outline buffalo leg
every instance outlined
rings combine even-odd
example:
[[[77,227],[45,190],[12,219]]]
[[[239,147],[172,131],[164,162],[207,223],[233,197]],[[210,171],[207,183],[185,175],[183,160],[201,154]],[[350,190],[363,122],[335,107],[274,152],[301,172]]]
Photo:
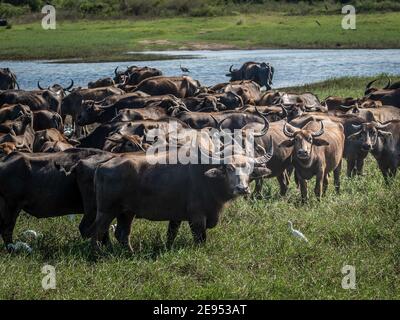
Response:
[[[7,208],[7,212],[5,216],[3,216],[2,220],[0,223],[0,232],[4,242],[6,248],[10,253],[12,250],[8,248],[8,244],[9,245],[13,243],[13,233],[16,222],[18,215],[18,210],[15,209],[11,210],[9,209],[11,208]]]
[[[297,175],[296,175],[300,188],[302,201],[303,203],[307,202],[308,198],[307,189],[307,182],[306,180],[302,178]]]
[[[261,195],[261,194],[263,183],[262,179],[257,179],[255,182],[255,188],[254,192],[255,196],[257,196]]]
[[[379,167],[381,171],[384,178],[386,184],[388,185],[390,181],[389,180],[389,168],[385,167],[386,166],[379,165]]]
[[[125,246],[131,251],[133,251],[133,250],[130,243],[130,238],[131,228],[134,216],[126,214],[122,214],[117,217],[117,227],[115,231],[115,236],[119,243]]]
[[[350,179],[353,176],[356,164],[356,163],[355,159],[351,158],[347,160],[347,175]]]
[[[101,247],[101,244],[103,244],[108,240],[109,242],[109,229],[110,225],[114,218],[114,215],[108,214],[106,214],[102,212],[98,212],[94,227],[94,231],[92,237],[91,243],[94,250],[95,251],[99,251]]]
[[[364,159],[363,158],[359,158],[358,160],[357,158],[357,175],[358,175],[362,176],[363,172],[364,163]]]
[[[178,232],[181,225],[181,221],[170,221],[168,226],[167,237],[167,242],[166,244],[167,248],[171,248],[176,237]]]
[[[288,189],[289,179],[287,174],[284,170],[284,172],[278,176],[277,177],[278,182],[280,186],[280,194],[281,196],[285,196],[287,192]]]
[[[325,174],[323,180],[323,193],[322,193],[324,197],[326,194],[326,193],[328,186],[328,176],[329,175]]]
[[[334,171],[334,180],[335,190],[338,194],[340,191],[340,177],[342,166],[342,162],[340,162],[338,166]],[[362,171],[362,166],[361,169]]]
[[[79,229],[81,236],[85,239],[89,238],[91,236],[90,231],[91,233],[90,228],[92,225],[94,221],[93,217],[85,213],[79,225]]]
[[[206,240],[206,223],[205,219],[198,220],[192,221],[189,222],[189,223],[194,239],[195,243],[197,244],[201,244],[205,242]]]
[[[316,178],[316,183],[314,191],[315,195],[316,196],[319,201],[321,198],[323,183],[323,182],[325,178],[325,174],[322,172],[318,172]]]

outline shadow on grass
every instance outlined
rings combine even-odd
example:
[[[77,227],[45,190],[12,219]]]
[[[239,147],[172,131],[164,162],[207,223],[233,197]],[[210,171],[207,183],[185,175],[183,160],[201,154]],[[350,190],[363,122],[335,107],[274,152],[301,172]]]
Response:
[[[103,246],[100,253],[94,253],[91,247],[90,239],[83,239],[79,237],[66,239],[62,239],[60,245],[60,238],[52,234],[47,234],[43,237],[35,241],[30,243],[33,249],[32,259],[44,263],[50,263],[66,259],[73,261],[85,261],[90,263],[102,262],[117,259],[127,260],[132,259],[144,261],[156,261],[164,254],[171,252],[179,251],[183,249],[193,249],[198,248],[190,237],[178,237],[171,248],[167,248],[165,242],[161,237],[165,234],[160,233],[149,239],[142,239],[138,237],[131,237],[132,252],[117,242],[111,231],[110,233],[111,245],[107,246]],[[25,255],[21,252],[13,254]]]

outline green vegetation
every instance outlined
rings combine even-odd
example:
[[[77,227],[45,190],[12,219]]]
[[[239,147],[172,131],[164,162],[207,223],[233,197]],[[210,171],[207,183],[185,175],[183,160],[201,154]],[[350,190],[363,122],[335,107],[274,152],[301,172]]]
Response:
[[[193,245],[191,234],[187,224],[181,229],[173,250],[167,250],[164,246],[167,223],[144,221],[135,221],[133,225],[132,243],[136,253],[132,255],[114,243],[114,249],[96,262],[90,260],[90,243],[81,239],[78,232],[78,218],[72,222],[66,217],[40,220],[24,215],[19,218],[15,234],[19,237],[25,229],[33,229],[42,233],[43,237],[37,242],[32,244],[34,251],[29,257],[23,254],[8,255],[3,248],[0,253],[0,299],[124,299],[183,299],[187,298],[212,299],[232,298],[239,299],[317,298],[336,299],[400,299],[400,293],[400,223],[400,176],[395,180],[392,186],[386,186],[374,160],[369,157],[364,176],[349,180],[342,175],[342,191],[339,196],[334,193],[331,180],[327,196],[319,203],[313,196],[307,205],[301,205],[299,192],[292,183],[287,198],[278,197],[278,183],[272,180],[264,186],[264,200],[238,199],[223,211],[219,225],[208,232],[208,243],[200,248]],[[298,91],[311,90],[323,97],[334,94],[361,96],[365,83],[371,78],[344,78],[292,89]],[[40,271],[44,264],[54,265],[57,272],[57,289],[45,291],[41,288],[41,279],[45,276]],[[352,265],[356,267],[357,290],[344,290],[341,286],[342,276],[341,270],[344,265]],[[309,245],[299,241],[290,234],[287,224],[288,219],[310,239]],[[314,179],[310,185],[310,192],[313,188]]]
[[[247,13],[258,13],[283,12],[288,15],[329,14],[337,14],[341,12],[341,8],[349,1],[327,0],[315,0],[309,1],[287,0],[185,0],[65,0],[54,0],[50,2],[57,8],[60,17],[111,17],[115,18],[134,17],[165,17],[188,16],[197,17],[231,15],[236,12]],[[0,16],[9,17],[32,14],[39,11],[46,2],[45,0],[0,0]],[[400,4],[395,0],[354,0],[350,3],[357,8],[357,12],[367,13],[400,11]]]
[[[400,48],[400,39],[397,34],[400,27],[400,13],[357,15],[357,30],[342,30],[341,25],[342,15],[306,16],[263,15],[259,14],[203,18],[178,18],[151,20],[127,20],[59,22],[56,30],[42,30],[39,18],[35,23],[13,25],[12,29],[0,29],[0,59],[20,60],[37,59],[72,59],[79,58],[88,61],[110,61],[131,60],[136,58],[125,54],[129,51],[179,49],[216,49],[239,48]],[[317,19],[321,26],[317,24]]]

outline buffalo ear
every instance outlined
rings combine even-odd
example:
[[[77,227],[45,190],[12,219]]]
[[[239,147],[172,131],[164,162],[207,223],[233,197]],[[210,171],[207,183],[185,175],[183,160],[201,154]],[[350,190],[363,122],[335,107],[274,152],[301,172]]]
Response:
[[[270,169],[263,167],[255,167],[251,175],[251,179],[255,179],[260,178],[267,176],[269,176],[273,173],[272,172]]]
[[[328,146],[329,144],[329,142],[323,139],[314,139],[313,144],[316,146]]]
[[[292,139],[288,140],[286,140],[279,144],[280,149],[281,147],[288,148],[293,146],[294,144],[294,140]]]
[[[207,170],[205,173],[204,173],[206,177],[211,178],[219,178],[224,176],[224,172],[221,169],[215,168]]]

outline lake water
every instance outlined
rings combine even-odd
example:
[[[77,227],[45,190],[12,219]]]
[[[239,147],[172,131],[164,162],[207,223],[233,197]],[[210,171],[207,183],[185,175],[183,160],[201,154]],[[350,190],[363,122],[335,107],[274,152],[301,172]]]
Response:
[[[34,89],[39,79],[44,87],[52,83],[68,84],[70,78],[74,79],[76,85],[86,86],[88,82],[102,77],[113,76],[113,69],[119,65],[122,69],[129,65],[150,66],[160,69],[167,76],[182,75],[178,65],[188,67],[191,71],[190,75],[205,85],[209,85],[227,81],[226,74],[232,64],[237,68],[246,61],[270,62],[275,68],[274,83],[273,87],[277,88],[315,82],[334,77],[349,76],[371,76],[381,73],[400,74],[400,49],[372,50],[355,50],[351,49],[331,50],[313,50],[275,49],[273,50],[234,50],[212,51],[173,51],[161,52],[168,55],[197,56],[193,59],[183,59],[156,61],[97,63],[76,63],[60,64],[41,61],[0,61],[0,67],[9,67],[16,72],[21,87],[27,89]],[[161,53],[159,52],[147,52],[151,53]]]

